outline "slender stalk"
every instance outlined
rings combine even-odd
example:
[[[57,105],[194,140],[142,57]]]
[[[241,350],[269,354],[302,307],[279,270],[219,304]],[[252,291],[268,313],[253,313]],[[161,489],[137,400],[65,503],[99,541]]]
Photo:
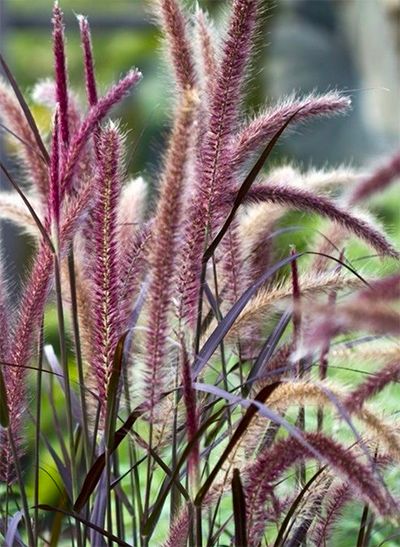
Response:
[[[78,484],[77,482],[74,439],[74,430],[72,412],[71,391],[66,342],[64,314],[62,299],[62,291],[60,269],[59,258],[54,254],[54,262],[55,284],[58,324],[61,362],[63,371],[65,391],[67,428],[69,439],[70,461],[70,469],[71,473],[73,497],[76,498],[78,491]],[[78,547],[82,545],[81,538],[80,525],[76,520],[76,530]]]
[[[214,280],[215,296],[217,304],[216,309],[217,316],[216,318],[219,323],[222,319],[222,314],[218,305],[219,299],[219,293],[217,272],[216,268],[215,255],[212,256],[213,276]],[[220,344],[221,360],[222,373],[223,379],[224,388],[227,392],[229,390],[228,381],[228,377],[224,345],[222,340]],[[231,410],[229,405],[227,405],[227,419],[230,433],[231,435],[232,429],[232,425]]]
[[[202,537],[202,510],[201,505],[195,507],[195,521],[196,541],[196,545],[200,546],[203,544]]]
[[[302,323],[301,312],[300,308],[301,302],[301,293],[297,263],[297,260],[293,260],[291,263],[293,299],[293,314],[292,318],[293,324],[293,347],[295,351],[298,348],[300,343]],[[297,419],[297,426],[301,431],[305,431],[305,410],[304,406],[300,406]],[[298,470],[298,476],[301,487],[303,488],[306,483],[306,469],[304,463],[300,463]],[[300,380],[304,375],[304,360],[300,358],[297,364],[297,375]],[[294,247],[291,251],[291,255],[296,255],[296,250]]]
[[[112,534],[113,527],[112,516],[112,502],[111,479],[111,472],[112,460],[113,458],[109,451],[108,446],[105,452],[106,458],[105,462],[106,462],[105,470],[106,474],[106,479],[107,501],[107,531]],[[108,542],[109,547],[113,547],[113,542],[109,537]]]
[[[178,420],[178,406],[180,398],[178,390],[179,382],[179,363],[178,361],[175,372],[174,384],[175,390],[174,399],[173,422],[172,442],[171,453],[171,470],[175,469],[177,462],[177,454],[178,438],[177,434]],[[171,489],[170,512],[170,521],[171,527],[175,517],[179,510],[180,504],[180,495],[178,490],[174,484]],[[188,472],[187,479],[187,487],[188,489],[189,474]]]
[[[363,510],[361,518],[360,526],[357,541],[356,547],[365,547],[365,545],[364,541],[367,524],[369,513],[369,508],[368,504],[365,504]]]
[[[137,461],[137,454],[132,442],[129,442],[128,453],[129,451],[129,462],[130,468],[134,467],[133,473],[129,473],[131,496],[132,500],[135,500],[138,508],[139,517],[137,520],[135,511],[132,517],[132,534],[134,547],[138,547],[138,536],[137,523],[142,521],[143,513],[140,484],[138,470],[136,465]],[[128,414],[130,414],[132,410],[129,391],[128,375],[126,367],[123,368],[123,382],[125,401]],[[135,502],[133,501],[132,505],[135,509]]]
[[[123,509],[116,488],[114,491],[114,499],[116,520],[117,534],[118,538],[125,538],[125,531],[123,513]],[[120,474],[119,457],[117,451],[114,455],[114,464],[113,469],[114,477],[118,477]]]
[[[16,446],[13,437],[12,432],[10,426],[7,430],[8,437],[12,453],[19,486],[23,510],[28,538],[29,547],[35,547],[35,536],[32,527],[29,511],[28,501],[25,488],[21,470]]]
[[[90,440],[88,422],[85,387],[85,379],[83,370],[83,366],[80,335],[77,301],[76,283],[75,276],[74,253],[73,248],[71,248],[68,258],[68,268],[71,300],[72,322],[76,361],[78,373],[80,398],[82,415],[83,435],[83,443],[86,466],[85,471],[90,468]]]
[[[147,455],[146,485],[143,516],[144,519],[147,520],[149,516],[150,495],[152,480],[152,458],[151,454],[153,447],[153,423],[152,420],[149,424],[149,439]],[[143,537],[143,543],[144,547],[147,547],[149,539],[149,537]]]
[[[44,339],[43,326],[43,320],[42,323],[39,337],[38,368],[36,386],[36,401],[37,399],[36,412],[35,442],[34,471],[35,472],[34,483],[34,518],[35,540],[35,547],[38,545],[39,519],[38,509],[39,499],[39,473],[40,451],[40,439],[41,419],[42,401],[41,403],[42,389],[42,377],[43,355],[43,343]]]

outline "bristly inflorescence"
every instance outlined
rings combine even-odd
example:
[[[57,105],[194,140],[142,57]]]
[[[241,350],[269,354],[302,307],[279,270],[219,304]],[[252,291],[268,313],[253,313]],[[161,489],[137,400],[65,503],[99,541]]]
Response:
[[[56,1],[53,12],[54,81],[39,82],[30,98],[47,109],[51,127],[48,135],[39,135],[11,76],[0,81],[0,120],[16,160],[15,174],[0,164],[14,191],[0,192],[0,217],[24,229],[36,247],[16,305],[11,307],[5,259],[0,256],[0,380],[6,394],[0,394],[0,480],[20,490],[27,534],[48,538],[47,521],[39,519],[30,531],[30,505],[41,511],[38,486],[32,504],[26,503],[21,455],[30,454],[24,431],[35,427],[35,465],[39,469],[41,449],[50,451],[64,488],[57,509],[81,524],[62,527],[62,534],[83,546],[92,532],[126,544],[178,546],[241,542],[250,546],[263,545],[265,531],[279,546],[296,544],[307,531],[317,546],[329,542],[344,506],[351,500],[365,509],[370,534],[376,518],[388,522],[399,514],[398,493],[385,473],[399,465],[400,440],[397,416],[374,405],[382,390],[388,390],[400,382],[399,318],[400,276],[393,272],[400,254],[373,216],[360,210],[368,200],[400,178],[398,151],[371,173],[350,167],[316,170],[270,160],[272,150],[284,134],[316,118],[349,113],[352,100],[339,91],[301,96],[294,94],[249,116],[244,103],[264,7],[262,0],[232,0],[225,24],[218,30],[204,10],[179,0],[152,1],[164,37],[169,75],[175,84],[175,99],[159,175],[151,182],[127,176],[126,161],[131,144],[120,123],[109,120],[111,110],[139,84],[141,73],[133,68],[101,97],[88,18],[78,15],[83,61],[82,79],[87,108],[70,88],[63,12]],[[349,237],[355,237],[389,264],[391,275],[360,270]],[[307,232],[307,247],[286,213],[292,211],[324,218],[323,237],[316,230]],[[50,369],[42,358],[50,307],[57,308],[61,367],[53,351],[45,351]],[[54,450],[42,427],[40,406],[47,388],[57,435],[67,425]],[[0,491],[0,535],[18,537],[9,512],[11,501]],[[362,362],[354,373],[366,375],[355,384],[339,379],[349,354]],[[31,378],[37,379],[38,402],[31,395]],[[170,506],[170,525],[157,528]],[[375,351],[365,350],[365,342],[376,345]]]

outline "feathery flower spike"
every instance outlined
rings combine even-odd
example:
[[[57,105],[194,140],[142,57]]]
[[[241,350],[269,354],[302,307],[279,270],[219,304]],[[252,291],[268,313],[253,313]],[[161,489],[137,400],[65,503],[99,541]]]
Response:
[[[195,107],[197,102],[197,97],[194,91],[188,90],[184,93],[182,102],[179,107],[166,157],[163,177],[161,181],[160,195],[152,232],[152,240],[153,244],[149,254],[150,274],[150,283],[148,293],[148,330],[146,338],[146,373],[148,380],[145,391],[146,403],[150,412],[150,420],[154,417],[154,408],[161,394],[163,383],[167,333],[173,283],[176,265],[174,258],[176,251],[178,224],[180,220],[182,201],[182,193],[188,149]]]
[[[185,231],[181,255],[180,275],[178,291],[180,301],[178,311],[179,317],[194,325],[200,286],[202,259],[207,237],[215,228],[215,202],[220,202],[222,195],[232,184],[231,153],[231,136],[236,127],[244,75],[246,70],[252,46],[252,40],[259,4],[259,0],[234,0],[227,35],[224,43],[223,54],[213,95],[211,99],[209,127],[202,144],[199,159],[198,171],[201,175],[199,183],[196,184],[188,214],[188,221]]]
[[[84,64],[86,83],[86,89],[89,105],[94,106],[98,101],[94,68],[94,64],[90,28],[87,18],[81,15],[78,15],[78,20],[80,29],[82,46],[84,55]]]
[[[249,466],[246,483],[247,487],[246,492],[249,538],[249,545],[257,545],[264,530],[265,502],[272,492],[274,484],[283,472],[300,460],[313,457],[305,447],[301,445],[294,437],[276,442],[271,449],[266,449],[260,454],[255,462]],[[395,515],[398,510],[394,501],[378,482],[374,480],[372,471],[364,464],[357,461],[348,449],[321,433],[312,433],[304,432],[303,434],[308,443],[320,453],[324,461],[347,480],[363,499],[374,506],[379,514],[386,515]]]
[[[98,145],[98,171],[95,178],[95,205],[91,215],[91,228],[94,239],[88,243],[91,253],[93,298],[91,322],[93,326],[94,337],[92,354],[90,362],[91,372],[94,378],[103,412],[105,408],[108,382],[111,374],[115,349],[120,335],[118,268],[117,217],[117,206],[121,190],[121,138],[117,129],[111,124],[103,130]]]
[[[348,197],[348,200],[351,205],[367,199],[372,195],[384,189],[396,179],[400,177],[400,151],[395,154],[385,163],[377,169],[368,178],[368,176],[361,180]]]
[[[233,161],[235,168],[239,167],[244,161],[248,159],[250,154],[255,152],[272,138],[283,124],[288,120],[297,112],[291,123],[292,126],[298,123],[303,123],[312,118],[322,116],[329,116],[347,113],[351,105],[351,100],[337,92],[332,92],[319,96],[310,95],[301,99],[297,99],[290,97],[275,106],[269,108],[253,120],[235,136]]]
[[[370,376],[355,389],[349,393],[345,401],[346,408],[350,412],[354,412],[362,408],[365,401],[380,392],[387,385],[392,382],[400,382],[400,363],[398,359],[388,363],[380,370]]]
[[[32,356],[34,342],[42,319],[47,298],[50,289],[53,270],[53,256],[47,243],[42,240],[39,247],[30,275],[25,285],[10,337],[9,360],[13,365],[9,370],[7,381],[7,392],[9,404],[10,421],[13,437],[20,453],[21,449],[20,437],[22,417],[26,402],[25,394],[26,388],[24,380],[26,375],[26,366]],[[65,212],[65,219],[60,226],[60,242],[62,242],[61,255],[65,255],[71,240],[82,222],[82,217],[87,209],[90,202],[91,192],[91,184],[86,184]],[[9,448],[8,442],[1,447],[0,454],[1,461],[3,449],[6,453]]]
[[[297,210],[304,211],[313,211],[336,222],[369,244],[379,253],[383,255],[395,258],[399,258],[399,253],[381,232],[364,219],[349,212],[345,209],[337,205],[330,199],[296,187],[279,185],[256,185],[247,193],[247,203],[256,203],[265,201],[284,206],[291,207]],[[237,192],[232,190],[224,196],[224,200],[229,203],[233,203]]]
[[[201,82],[206,82],[206,85],[202,92],[207,94],[208,98],[212,98],[214,91],[214,86],[218,71],[216,56],[215,46],[213,42],[212,29],[212,23],[208,19],[207,14],[198,8],[196,12],[197,37],[202,61],[200,68],[202,72]]]
[[[100,98],[96,104],[89,111],[78,131],[72,137],[68,150],[67,157],[60,176],[62,195],[68,190],[71,184],[71,180],[77,165],[81,152],[89,140],[97,126],[107,114],[111,108],[117,104],[140,80],[142,76],[138,70],[132,69],[117,84],[110,88],[106,95]]]
[[[175,71],[175,76],[181,91],[194,87],[196,79],[194,67],[193,56],[187,31],[188,24],[178,0],[159,0],[159,6],[160,16],[162,23],[162,27],[167,40],[169,51]]]
[[[63,14],[56,0],[53,9],[53,47],[55,66],[56,96],[59,107],[60,143],[64,155],[68,145],[69,139],[68,112],[67,72],[66,71],[66,60],[64,48],[64,31]]]
[[[59,136],[60,136],[59,113],[59,108],[57,107],[55,112],[51,148],[51,153],[49,175],[49,220],[51,224],[51,229],[55,238],[56,245],[58,245],[60,210],[59,178],[59,174],[60,156],[59,158],[60,147]]]
[[[21,139],[22,145],[18,142],[17,153],[22,162],[24,173],[35,189],[43,198],[47,195],[48,189],[48,175],[46,163],[42,157],[37,145],[35,138],[18,101],[12,89],[0,77],[0,119],[8,129],[10,131]]]

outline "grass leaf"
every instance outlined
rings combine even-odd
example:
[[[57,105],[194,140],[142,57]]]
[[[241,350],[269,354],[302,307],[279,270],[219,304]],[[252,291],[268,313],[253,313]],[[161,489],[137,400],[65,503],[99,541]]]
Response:
[[[235,545],[238,547],[247,547],[246,517],[246,506],[244,493],[239,470],[235,468],[233,471],[232,486],[233,511],[235,527]]]

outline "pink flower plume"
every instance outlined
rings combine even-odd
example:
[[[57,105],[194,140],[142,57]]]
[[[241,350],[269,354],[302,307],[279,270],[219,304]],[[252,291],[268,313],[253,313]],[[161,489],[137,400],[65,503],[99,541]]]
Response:
[[[55,67],[56,95],[59,106],[59,113],[60,133],[62,149],[65,151],[68,145],[69,139],[68,112],[67,72],[66,71],[66,60],[64,46],[64,31],[63,14],[56,1],[53,10],[53,47]]]
[[[81,36],[81,40],[84,57],[84,63],[86,83],[86,89],[89,105],[94,106],[98,101],[94,68],[94,64],[90,28],[87,18],[83,16],[79,15],[78,18]]]
[[[255,118],[235,136],[234,146],[233,163],[236,168],[249,158],[249,154],[256,152],[260,147],[265,146],[283,125],[290,118],[297,112],[290,124],[294,125],[305,122],[315,117],[336,115],[345,113],[349,110],[351,103],[350,99],[336,92],[332,92],[319,96],[311,95],[301,99],[295,99],[291,98],[267,109],[266,111]]]
[[[196,79],[193,59],[193,55],[188,34],[188,23],[178,0],[159,0],[159,7],[163,30],[166,37],[170,55],[175,71],[175,76],[181,90],[193,87]]]

